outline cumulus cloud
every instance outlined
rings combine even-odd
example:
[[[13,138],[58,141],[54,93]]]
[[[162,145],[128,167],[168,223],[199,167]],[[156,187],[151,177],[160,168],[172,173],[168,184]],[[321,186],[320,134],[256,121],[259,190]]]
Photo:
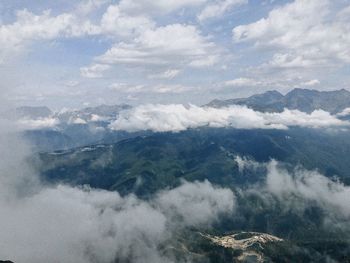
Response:
[[[222,108],[200,107],[192,105],[186,107],[180,104],[160,105],[154,105],[150,104],[136,107],[130,110],[121,112],[117,120],[111,123],[109,127],[114,130],[124,130],[129,131],[150,130],[158,132],[178,131],[205,126],[214,127],[230,127],[242,129],[286,129],[290,126],[312,127],[314,128],[327,127],[348,126],[349,122],[340,120],[327,112],[320,110],[316,110],[310,114],[294,110],[285,109],[282,113],[268,113],[258,112],[243,106],[239,106],[235,105],[227,108]]]
[[[2,47],[0,54],[0,62],[10,58],[16,54],[21,52],[28,44],[37,41],[53,40],[63,38],[73,38],[87,36],[112,36],[127,37],[132,36],[149,28],[153,28],[155,24],[152,19],[145,15],[140,14],[130,15],[121,11],[118,5],[109,5],[98,21],[91,22],[87,15],[95,8],[98,8],[108,2],[106,0],[96,1],[89,0],[84,3],[78,4],[76,9],[69,12],[63,12],[55,16],[51,10],[46,10],[39,14],[36,14],[25,9],[16,11],[16,15],[13,23],[4,24],[0,25],[0,43]]]
[[[128,36],[137,35],[142,32],[148,29],[152,29],[156,25],[148,16],[139,14],[140,15],[135,15],[131,16],[122,12],[120,9],[119,5],[110,5],[105,12],[102,17],[100,26],[103,33],[108,34],[117,35],[126,37]]]
[[[290,126],[311,127],[316,128],[338,126],[347,126],[350,124],[347,122],[341,121],[334,116],[327,112],[322,110],[316,110],[309,114],[295,110],[290,110],[286,109],[281,113],[265,113],[264,116],[269,122],[283,124],[281,125]]]
[[[335,61],[342,63],[349,63],[350,59],[349,44],[349,30],[348,23],[343,18],[344,10],[340,10],[334,12],[330,5],[332,1],[326,0],[296,0],[282,6],[274,8],[267,17],[250,24],[237,26],[233,30],[233,39],[238,42],[245,41],[249,41],[254,42],[256,46],[263,47],[274,47],[278,50],[268,65],[275,67],[282,67],[286,68],[295,67],[312,67],[322,65],[330,65]]]
[[[23,50],[25,46],[35,41],[52,40],[63,38],[73,38],[87,36],[93,36],[97,35],[102,36],[109,36],[130,37],[155,26],[153,20],[146,15],[140,14],[128,14],[120,10],[119,5],[109,5],[99,20],[94,22],[90,21],[87,15],[91,12],[93,8],[98,8],[108,1],[94,1],[90,0],[83,3],[78,4],[76,10],[56,15],[50,10],[46,10],[39,14],[32,13],[26,9],[20,10],[16,12],[15,22],[0,25],[0,43],[2,47],[0,58],[2,61]]]
[[[347,108],[345,109],[341,112],[337,114],[337,116],[342,117],[350,115],[350,108]]]
[[[49,40],[64,37],[76,37],[84,35],[93,35],[98,33],[99,29],[87,20],[81,21],[78,17],[73,14],[67,13],[63,13],[56,16],[52,15],[50,10],[46,10],[42,14],[37,15],[25,9],[16,12],[16,18],[14,23],[0,25],[0,43],[2,47],[0,55],[0,60],[2,60],[14,53],[21,51],[26,44],[36,40]]]
[[[216,61],[216,55],[211,52],[215,48],[215,44],[204,37],[201,34],[195,26],[179,24],[172,24],[165,26],[146,30],[130,43],[120,42],[115,45],[102,55],[97,58],[100,63],[109,64],[128,64],[142,66],[148,65],[169,66],[173,65],[180,66],[190,66],[197,67],[213,65]]]

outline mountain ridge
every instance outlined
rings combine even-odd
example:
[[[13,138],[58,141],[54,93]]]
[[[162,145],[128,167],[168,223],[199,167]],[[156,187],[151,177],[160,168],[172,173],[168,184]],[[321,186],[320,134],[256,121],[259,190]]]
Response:
[[[298,110],[309,113],[313,112],[315,110],[322,110],[327,111],[333,114],[339,113],[350,106],[350,92],[344,89],[329,91],[321,91],[313,89],[308,89],[296,88],[284,95],[274,89],[261,94],[256,94],[246,98],[242,98],[223,100],[214,100],[203,106],[208,107],[214,107],[219,108],[234,105],[243,105],[258,111],[269,112],[280,112],[287,108],[291,110]]]

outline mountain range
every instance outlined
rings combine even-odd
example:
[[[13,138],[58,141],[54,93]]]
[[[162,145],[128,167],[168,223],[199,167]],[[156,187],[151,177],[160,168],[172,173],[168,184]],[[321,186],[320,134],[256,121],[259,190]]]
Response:
[[[340,112],[347,108],[350,108],[350,91],[343,89],[331,91],[322,91],[296,88],[284,95],[275,90],[270,91],[260,94],[256,94],[246,98],[239,98],[223,100],[215,99],[202,107],[214,107],[219,108],[234,105],[244,105],[257,111],[268,112],[281,112],[285,108],[292,110],[297,110],[308,113],[319,109],[335,114]],[[115,119],[121,111],[131,109],[133,106],[126,104],[118,105],[101,105],[94,107],[88,107],[78,110],[67,110],[59,112],[54,112],[45,106],[34,107],[28,106],[17,107],[14,115],[18,118],[28,118],[32,119],[52,117],[59,119],[63,123],[76,120],[78,118],[87,122],[93,120],[95,121],[100,120]],[[97,115],[100,119],[94,119]]]
[[[350,92],[344,89],[332,91],[322,91],[306,89],[302,89],[296,88],[284,95],[277,91],[268,91],[262,94],[257,94],[246,98],[242,98],[223,100],[214,100],[204,106],[209,107],[226,107],[232,105],[245,105],[248,107],[258,111],[269,112],[281,112],[285,108],[292,110],[297,110],[310,113],[315,110],[320,109],[335,114],[340,112],[349,107],[350,107]]]

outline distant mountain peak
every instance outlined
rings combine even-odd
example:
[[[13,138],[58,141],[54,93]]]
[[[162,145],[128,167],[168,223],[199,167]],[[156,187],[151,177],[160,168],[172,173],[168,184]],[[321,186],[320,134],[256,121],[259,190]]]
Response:
[[[262,94],[268,94],[278,96],[282,96],[284,95],[279,92],[280,91],[275,90],[272,90],[268,91]]]
[[[321,91],[313,89],[296,88],[283,95],[279,91],[273,90],[260,94],[256,94],[247,98],[232,99],[226,100],[214,100],[204,106],[217,107],[226,107],[232,105],[244,105],[255,110],[267,112],[278,112],[283,111],[284,108],[295,109],[305,112],[311,112],[315,110],[320,109],[327,111],[333,114],[340,112],[346,108],[350,107],[350,93],[348,90],[344,89],[329,91]]]

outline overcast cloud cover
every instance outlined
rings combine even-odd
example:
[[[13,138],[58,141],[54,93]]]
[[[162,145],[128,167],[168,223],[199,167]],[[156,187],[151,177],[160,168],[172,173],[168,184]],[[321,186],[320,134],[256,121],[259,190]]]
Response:
[[[323,90],[349,88],[349,75],[350,51],[349,2],[344,0],[280,0],[276,1],[224,0],[171,0],[167,1],[131,0],[88,0],[74,1],[60,0],[52,2],[42,1],[3,0],[0,4],[0,71],[4,85],[14,86],[7,94],[17,105],[22,104],[47,105],[56,109],[64,107],[79,107],[90,104],[128,102],[133,104],[146,103],[205,103],[214,98],[239,97],[270,89],[275,89],[284,92],[296,87],[315,88]]]

